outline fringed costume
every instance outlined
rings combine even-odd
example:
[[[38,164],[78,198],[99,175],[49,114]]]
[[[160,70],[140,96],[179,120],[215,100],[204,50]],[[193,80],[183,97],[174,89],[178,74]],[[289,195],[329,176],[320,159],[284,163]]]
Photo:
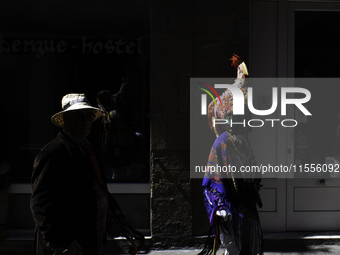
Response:
[[[224,254],[228,254],[232,255],[236,254],[249,255],[262,254],[262,233],[256,204],[262,208],[262,203],[259,195],[260,183],[260,179],[252,173],[250,174],[243,174],[231,171],[221,172],[212,170],[218,166],[225,167],[232,166],[238,170],[243,166],[247,166],[256,165],[256,161],[251,147],[246,138],[246,130],[241,134],[233,134],[232,128],[228,125],[224,125],[222,130],[219,124],[218,127],[213,127],[212,122],[213,118],[225,119],[229,120],[233,118],[232,113],[232,95],[227,89],[221,96],[222,104],[211,102],[208,108],[209,125],[215,133],[217,137],[211,149],[208,160],[207,167],[207,171],[204,177],[203,182],[205,208],[209,218],[211,229],[207,244],[199,255],[206,255],[215,254],[220,243],[224,246],[226,250]],[[238,75],[234,85],[239,87],[243,92],[246,99],[247,91],[244,82],[244,71],[247,70],[243,61],[238,68]]]

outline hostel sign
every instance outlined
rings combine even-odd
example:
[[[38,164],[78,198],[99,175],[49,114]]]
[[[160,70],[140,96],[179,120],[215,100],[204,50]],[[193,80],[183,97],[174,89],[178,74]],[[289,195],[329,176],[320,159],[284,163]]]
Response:
[[[115,40],[111,39],[99,40],[95,40],[89,39],[86,35],[76,40],[68,40],[62,39],[58,40],[54,39],[41,39],[37,40],[31,39],[17,39],[7,38],[2,34],[0,32],[0,54],[9,53],[34,53],[36,58],[39,59],[47,53],[63,53],[67,51],[76,51],[82,54],[95,54],[93,55],[102,54],[135,54],[140,55],[143,53],[142,48],[142,36],[134,39],[126,40],[122,38]]]

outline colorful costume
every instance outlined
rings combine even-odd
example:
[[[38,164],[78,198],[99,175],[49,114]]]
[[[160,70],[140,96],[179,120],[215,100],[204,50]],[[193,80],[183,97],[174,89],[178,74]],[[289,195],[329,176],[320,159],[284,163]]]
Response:
[[[247,140],[243,134],[232,134],[232,130],[229,125],[225,125],[223,133],[212,126],[212,118],[225,119],[232,119],[232,95],[228,89],[221,96],[222,104],[213,102],[209,105],[208,110],[209,125],[215,133],[217,137],[211,149],[208,160],[207,171],[204,177],[202,185],[204,190],[204,198],[206,211],[208,215],[214,239],[214,245],[212,242],[206,246],[200,254],[208,255],[216,252],[217,248],[218,237],[226,250],[225,254],[245,254],[249,255],[258,254],[262,254],[262,234],[256,204],[262,208],[262,203],[259,195],[260,181],[254,173],[246,174],[238,172],[241,166],[245,166],[256,165],[256,161],[252,150]],[[243,61],[238,68],[238,76],[234,84],[242,90],[246,98],[247,92],[247,88],[245,87],[243,75],[248,73]],[[214,170],[218,166],[223,167],[233,166],[237,171],[235,172],[229,171],[223,172]]]
[[[246,175],[241,178],[232,173],[227,173],[227,176],[222,178],[221,173],[209,171],[204,177],[202,185],[204,189],[205,206],[211,225],[213,235],[217,237],[219,231],[221,241],[228,251],[229,246],[233,247],[244,254],[261,254],[262,250],[262,234],[258,215],[256,207],[256,203],[262,208],[262,204],[258,192],[260,180],[248,175]],[[211,150],[207,166],[223,166],[234,165],[238,170],[241,165],[255,165],[256,163],[251,147],[243,137],[238,141],[229,132],[225,132],[217,138],[214,143]]]

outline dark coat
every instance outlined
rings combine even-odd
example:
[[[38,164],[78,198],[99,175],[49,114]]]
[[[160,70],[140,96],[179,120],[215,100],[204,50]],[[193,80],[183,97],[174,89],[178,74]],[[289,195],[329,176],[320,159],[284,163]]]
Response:
[[[75,240],[82,246],[84,255],[87,254],[92,255],[96,253],[97,238],[96,233],[97,202],[96,193],[94,187],[95,171],[90,160],[84,156],[78,147],[62,133],[59,133],[57,137],[44,147],[36,157],[33,168],[32,181],[32,194],[30,204],[32,213],[36,224],[35,247],[33,254],[53,254],[52,249],[59,248],[63,248]],[[109,200],[110,210],[119,209],[117,202],[109,194]]]

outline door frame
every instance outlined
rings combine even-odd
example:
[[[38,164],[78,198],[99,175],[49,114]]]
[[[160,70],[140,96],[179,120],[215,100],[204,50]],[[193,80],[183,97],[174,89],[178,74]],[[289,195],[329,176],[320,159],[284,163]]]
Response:
[[[298,178],[300,179],[291,178],[287,180],[287,185],[286,190],[287,194],[286,219],[286,231],[294,231],[305,230],[307,231],[320,230],[323,224],[321,220],[324,213],[322,211],[314,213],[305,212],[304,216],[296,215],[294,205],[295,188],[300,187],[316,187],[315,184],[317,180],[313,179],[309,179]],[[295,16],[296,11],[340,11],[340,1],[287,1],[287,43],[287,77],[295,77]],[[286,138],[287,136],[287,148],[291,149],[291,154],[287,154],[287,164],[294,164],[294,130],[287,129]],[[309,218],[309,220],[318,219],[319,227],[308,226],[308,224],[300,223],[304,218]],[[337,187],[340,185],[340,180],[332,180],[330,186]],[[294,117],[294,112],[291,111],[287,113]],[[289,139],[289,137],[293,137],[293,139]],[[326,230],[334,230],[329,228]],[[336,224],[334,224],[335,228]]]

